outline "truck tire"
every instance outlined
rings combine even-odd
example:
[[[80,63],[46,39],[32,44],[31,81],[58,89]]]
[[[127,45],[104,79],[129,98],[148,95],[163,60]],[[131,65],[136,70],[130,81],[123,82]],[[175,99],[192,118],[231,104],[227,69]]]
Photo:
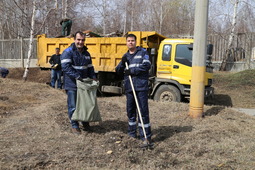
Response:
[[[158,101],[167,102],[180,102],[181,100],[181,96],[180,92],[175,86],[169,85],[161,85],[157,90],[155,93],[154,98],[154,100]]]

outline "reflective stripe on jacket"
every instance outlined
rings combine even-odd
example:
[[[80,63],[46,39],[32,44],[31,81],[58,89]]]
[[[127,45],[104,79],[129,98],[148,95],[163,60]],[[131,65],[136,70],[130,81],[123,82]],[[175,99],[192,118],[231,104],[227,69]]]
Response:
[[[149,56],[146,50],[140,47],[136,47],[136,52],[133,54],[128,53],[130,52],[125,53],[124,56],[126,55],[129,62],[129,67],[131,74],[131,75],[135,90],[138,91],[143,91],[148,90],[148,84],[149,70],[151,66],[151,63],[149,59]],[[125,91],[127,92],[131,92],[132,90],[129,80],[128,76],[124,76],[124,81]],[[121,61],[116,68],[116,72],[120,74],[123,74],[125,70],[125,66],[124,66]]]
[[[82,53],[79,52],[76,47],[74,43],[73,43],[66,49],[65,49],[61,56],[61,62],[62,70],[64,74],[64,86],[65,90],[77,90],[76,81],[79,77],[84,78],[89,78],[93,79],[97,76],[95,76],[94,67],[93,67],[91,58],[90,54],[87,50],[87,47],[84,47],[84,49]]]

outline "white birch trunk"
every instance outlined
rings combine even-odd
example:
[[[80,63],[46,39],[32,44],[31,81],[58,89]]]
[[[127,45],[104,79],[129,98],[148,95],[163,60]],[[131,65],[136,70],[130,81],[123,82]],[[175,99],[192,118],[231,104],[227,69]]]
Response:
[[[230,49],[233,44],[233,40],[235,35],[234,34],[235,29],[236,25],[237,11],[239,0],[236,0],[235,4],[234,5],[234,9],[232,23],[231,28],[232,26],[231,31],[229,38],[228,45],[228,49]]]
[[[132,5],[131,14],[131,22],[130,31],[133,31],[134,19],[134,4],[133,0],[131,0],[131,7]]]
[[[103,35],[106,35],[106,20],[107,16],[106,15],[106,9],[107,11],[106,7],[107,9],[106,4],[106,0],[103,0]]]
[[[28,57],[26,66],[25,71],[23,75],[23,80],[26,81],[27,79],[29,68],[31,59],[32,49],[33,45],[32,47],[33,42],[34,26],[35,21],[34,21],[36,9],[36,3],[35,1],[37,0],[34,0],[33,3],[33,8],[31,22],[30,38],[28,52]]]
[[[127,22],[127,0],[125,0],[125,10],[124,21],[123,32],[123,36],[124,36],[126,32]]]
[[[47,36],[49,32],[48,22],[45,23],[44,32]],[[47,0],[44,0],[45,6],[45,11],[49,11],[48,10]],[[43,17],[47,18],[47,13],[46,16]]]
[[[163,17],[163,1],[161,0],[160,5],[160,15],[159,28],[159,32],[161,35],[162,31]]]
[[[67,0],[65,0],[65,5],[64,18],[67,18],[67,9],[68,7]]]
[[[62,15],[62,19],[64,19],[64,15],[65,11],[64,13],[65,6],[65,2],[64,4],[65,0],[62,0],[62,10],[61,15],[62,13],[61,17]]]
[[[54,14],[55,18],[57,18],[57,14],[59,9],[58,8],[58,0],[55,0],[55,3],[54,7],[55,9]],[[57,20],[55,20],[55,27],[58,27],[59,23],[59,21]]]
[[[57,8],[58,10],[58,0],[55,0],[55,6],[54,4],[56,10]]]
[[[236,0],[234,5],[234,9],[232,21],[231,30],[229,37],[227,49],[227,51],[224,57],[219,70],[221,71],[225,71],[226,70],[227,62],[228,61],[234,61],[233,55],[229,54],[228,55],[228,50],[230,50],[230,49],[233,45],[233,40],[235,35],[234,33],[236,25],[237,11],[239,0]]]

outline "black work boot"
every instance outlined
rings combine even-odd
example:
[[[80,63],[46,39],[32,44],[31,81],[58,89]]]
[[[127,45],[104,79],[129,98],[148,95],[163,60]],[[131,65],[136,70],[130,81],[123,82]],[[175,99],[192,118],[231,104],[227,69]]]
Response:
[[[83,130],[86,131],[91,132],[92,130],[89,124],[89,122],[82,122],[83,126]]]

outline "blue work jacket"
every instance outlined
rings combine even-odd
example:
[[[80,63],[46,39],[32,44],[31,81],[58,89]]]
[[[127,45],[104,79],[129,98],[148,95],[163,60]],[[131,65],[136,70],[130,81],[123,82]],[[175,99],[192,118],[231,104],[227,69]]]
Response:
[[[128,52],[123,55],[126,56],[129,62],[129,67],[132,79],[133,84],[136,91],[145,91],[149,89],[148,86],[149,70],[151,66],[151,63],[149,59],[149,56],[146,50],[140,47],[136,47],[136,51],[133,55]],[[124,77],[124,83],[125,91],[127,92],[131,92],[132,90],[131,84],[130,83],[129,78],[126,74]],[[116,72],[120,74],[124,74],[125,70],[126,70],[125,66],[121,61],[116,68]]]
[[[94,79],[96,78],[90,54],[87,50],[87,47],[84,46],[84,49],[82,53],[79,52],[76,47],[74,43],[73,43],[66,49],[65,49],[61,56],[61,65],[64,77],[64,89],[67,90],[77,90],[76,79],[80,78],[89,78]]]

